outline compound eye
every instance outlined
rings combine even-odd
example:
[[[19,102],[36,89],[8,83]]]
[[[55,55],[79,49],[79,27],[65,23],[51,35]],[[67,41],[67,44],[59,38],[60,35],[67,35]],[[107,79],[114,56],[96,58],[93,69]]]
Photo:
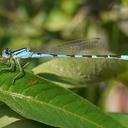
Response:
[[[11,54],[11,50],[8,48],[5,49],[5,54],[10,55]]]
[[[8,48],[7,48],[3,50],[2,55],[4,58],[10,58],[11,56],[11,50]]]

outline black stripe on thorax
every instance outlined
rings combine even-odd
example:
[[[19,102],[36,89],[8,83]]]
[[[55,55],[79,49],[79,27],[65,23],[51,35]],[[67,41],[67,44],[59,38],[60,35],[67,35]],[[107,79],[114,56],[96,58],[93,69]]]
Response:
[[[21,53],[27,50],[27,48],[20,48],[22,49],[18,49],[12,52],[13,53],[17,54],[16,55]]]

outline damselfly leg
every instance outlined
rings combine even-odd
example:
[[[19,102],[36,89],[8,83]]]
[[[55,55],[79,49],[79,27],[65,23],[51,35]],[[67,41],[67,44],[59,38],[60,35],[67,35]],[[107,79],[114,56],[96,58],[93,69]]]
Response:
[[[13,58],[6,60],[9,62],[6,63],[7,65],[8,66],[1,69],[0,68],[0,72],[4,72],[8,71],[13,72],[16,70],[16,64],[14,59]]]
[[[15,72],[16,70],[17,65],[20,71],[13,79],[12,82],[13,85],[15,82],[15,81],[21,78],[25,75],[24,70],[24,69],[22,68],[27,67],[25,66],[29,64],[25,64],[24,66],[21,65],[18,59],[11,58],[7,60],[8,62],[7,63],[7,67],[5,67],[1,69],[0,68],[0,72],[8,72],[6,71],[11,72]]]
[[[16,64],[17,64],[20,71],[13,79],[12,82],[12,84],[14,84],[16,80],[20,79],[20,78],[24,77],[25,74],[24,70],[24,66],[21,65],[18,59],[15,59]]]

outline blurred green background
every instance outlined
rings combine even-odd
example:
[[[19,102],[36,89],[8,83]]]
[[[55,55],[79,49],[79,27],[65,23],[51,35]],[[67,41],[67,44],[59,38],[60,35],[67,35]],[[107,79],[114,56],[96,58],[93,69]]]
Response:
[[[91,38],[98,37],[102,38],[108,45],[110,51],[116,53],[121,54],[128,54],[128,0],[109,0],[105,1],[101,0],[78,0],[80,1],[72,0],[13,0],[0,0],[0,52],[6,47],[14,49],[25,47],[41,47],[47,45],[54,45],[54,44],[76,39],[87,39]],[[108,111],[115,111],[128,112],[128,106],[127,97],[128,92],[126,86],[124,86],[128,84],[127,77],[127,73],[121,75],[120,79],[125,81],[125,82],[113,80],[109,80],[106,88],[106,83],[101,86],[97,89],[96,87],[85,89],[86,90],[81,89],[76,91],[81,95],[86,97],[96,104],[104,104],[104,108]],[[99,102],[96,98],[101,95],[105,87],[105,92]],[[38,60],[37,59],[36,63],[32,62],[31,68],[37,64]],[[115,104],[113,103],[114,109],[111,104],[113,101],[116,101]],[[112,99],[115,95],[116,98]]]
[[[73,0],[62,0],[60,1],[56,0],[52,1],[48,0],[11,0],[9,1],[5,0],[1,0],[0,3],[0,45],[1,51],[5,47],[17,48],[29,46],[30,47],[36,47],[43,46],[43,44],[47,44],[56,41],[63,42],[67,40],[78,39],[85,39],[95,37],[101,37],[106,39],[110,46],[110,50],[117,52],[126,52],[127,43],[128,37],[127,21],[128,15],[127,0],[110,0],[106,1],[98,0],[81,0],[77,1]]]

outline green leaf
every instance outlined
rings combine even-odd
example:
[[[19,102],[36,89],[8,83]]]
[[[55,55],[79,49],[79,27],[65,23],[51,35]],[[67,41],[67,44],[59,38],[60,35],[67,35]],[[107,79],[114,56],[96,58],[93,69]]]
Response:
[[[121,122],[119,123],[123,125],[121,126],[124,126],[126,128],[128,127],[128,114],[118,113],[109,113],[110,116],[119,122]]]
[[[81,87],[85,86],[90,83],[94,83],[110,79],[127,70],[127,66],[128,62],[126,61],[115,60],[107,59],[79,59],[73,58],[67,59],[69,58],[62,59],[58,58],[60,59],[54,59],[45,63],[42,64],[36,67],[32,70],[35,74],[37,74],[53,82],[65,87]]]
[[[37,122],[30,120],[28,120],[22,117],[13,111],[8,107],[4,105],[0,106],[0,128],[47,128],[45,127],[49,128],[53,128],[48,126],[47,126]]]
[[[103,112],[98,109],[97,107],[90,103],[85,99],[81,97],[66,89],[60,87],[48,81],[36,76],[31,73],[27,72],[26,73],[25,77],[22,78],[16,81],[17,82],[13,85],[12,86],[11,81],[14,76],[17,72],[14,73],[8,72],[4,73],[1,73],[0,82],[0,100],[5,103],[9,106],[15,111],[24,117],[44,123],[53,126],[57,127],[70,128],[86,128],[84,127],[91,128],[123,128],[123,126],[112,118]]]

